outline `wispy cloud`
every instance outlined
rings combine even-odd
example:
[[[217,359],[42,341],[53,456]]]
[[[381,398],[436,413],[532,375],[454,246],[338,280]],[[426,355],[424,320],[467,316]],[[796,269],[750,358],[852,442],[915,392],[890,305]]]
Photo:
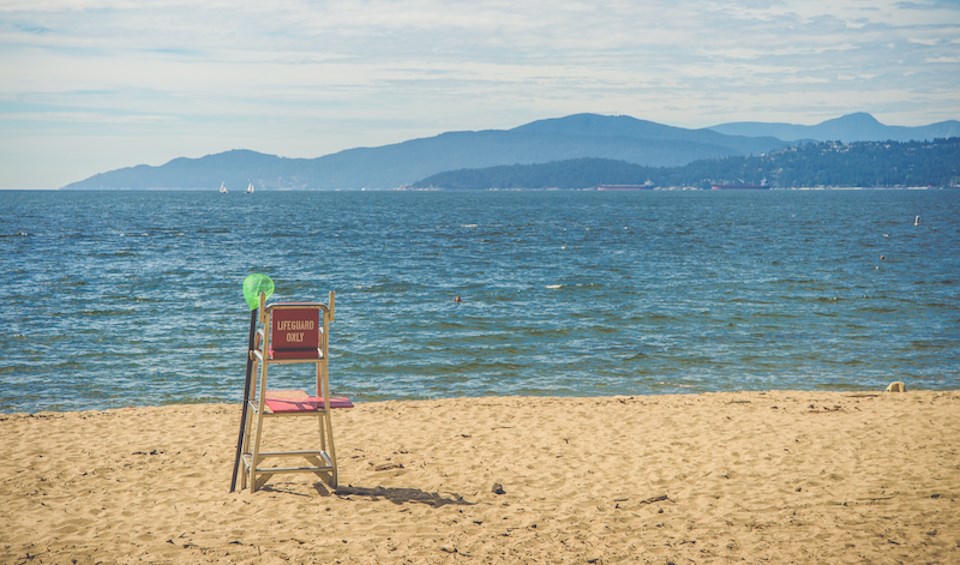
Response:
[[[886,123],[917,124],[960,117],[960,57],[960,4],[950,1],[840,0],[829,5],[798,0],[722,2],[639,0],[533,2],[418,0],[228,2],[89,0],[8,0],[0,5],[0,169],[0,186],[60,185],[103,170],[143,162],[159,164],[179,155],[200,155],[240,146],[290,156],[314,156],[357,145],[377,145],[454,129],[508,128],[535,119],[587,111],[625,114],[681,126],[700,127],[731,120],[762,120],[812,123],[853,111],[871,111]],[[59,167],[52,149],[72,146],[85,155],[81,166]]]

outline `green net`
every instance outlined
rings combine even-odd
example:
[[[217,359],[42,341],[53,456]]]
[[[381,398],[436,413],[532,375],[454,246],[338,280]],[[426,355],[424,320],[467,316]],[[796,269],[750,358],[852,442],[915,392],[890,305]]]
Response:
[[[250,309],[253,310],[259,308],[259,297],[261,293],[265,294],[267,299],[274,293],[275,287],[273,280],[268,276],[263,274],[255,273],[247,276],[243,281],[243,291],[244,297]]]

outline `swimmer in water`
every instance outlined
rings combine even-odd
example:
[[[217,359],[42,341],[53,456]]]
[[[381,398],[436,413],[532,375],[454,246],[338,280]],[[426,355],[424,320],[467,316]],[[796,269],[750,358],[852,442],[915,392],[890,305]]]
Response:
[[[462,303],[462,300],[460,295],[456,295],[456,296],[453,301],[456,303]]]

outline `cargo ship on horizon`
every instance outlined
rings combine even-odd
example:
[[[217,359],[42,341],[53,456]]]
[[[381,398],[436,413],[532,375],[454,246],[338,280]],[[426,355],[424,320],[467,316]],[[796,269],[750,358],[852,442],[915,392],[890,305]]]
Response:
[[[596,187],[596,191],[618,191],[641,190],[651,190],[657,187],[651,180],[647,180],[644,184],[601,184]]]

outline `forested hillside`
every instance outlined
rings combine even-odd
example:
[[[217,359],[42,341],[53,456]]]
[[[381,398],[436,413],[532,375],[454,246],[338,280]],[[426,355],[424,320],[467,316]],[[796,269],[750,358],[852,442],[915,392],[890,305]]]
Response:
[[[701,160],[679,167],[646,167],[618,160],[585,158],[530,165],[519,165],[451,171],[425,178],[413,186],[459,189],[514,188],[584,188],[613,184],[640,185],[648,181],[659,187],[697,186],[706,188],[713,184],[734,183],[766,184],[775,188],[850,186],[857,187],[918,186],[957,186],[960,182],[960,137],[930,141],[896,142],[820,142],[804,143],[756,156]]]

